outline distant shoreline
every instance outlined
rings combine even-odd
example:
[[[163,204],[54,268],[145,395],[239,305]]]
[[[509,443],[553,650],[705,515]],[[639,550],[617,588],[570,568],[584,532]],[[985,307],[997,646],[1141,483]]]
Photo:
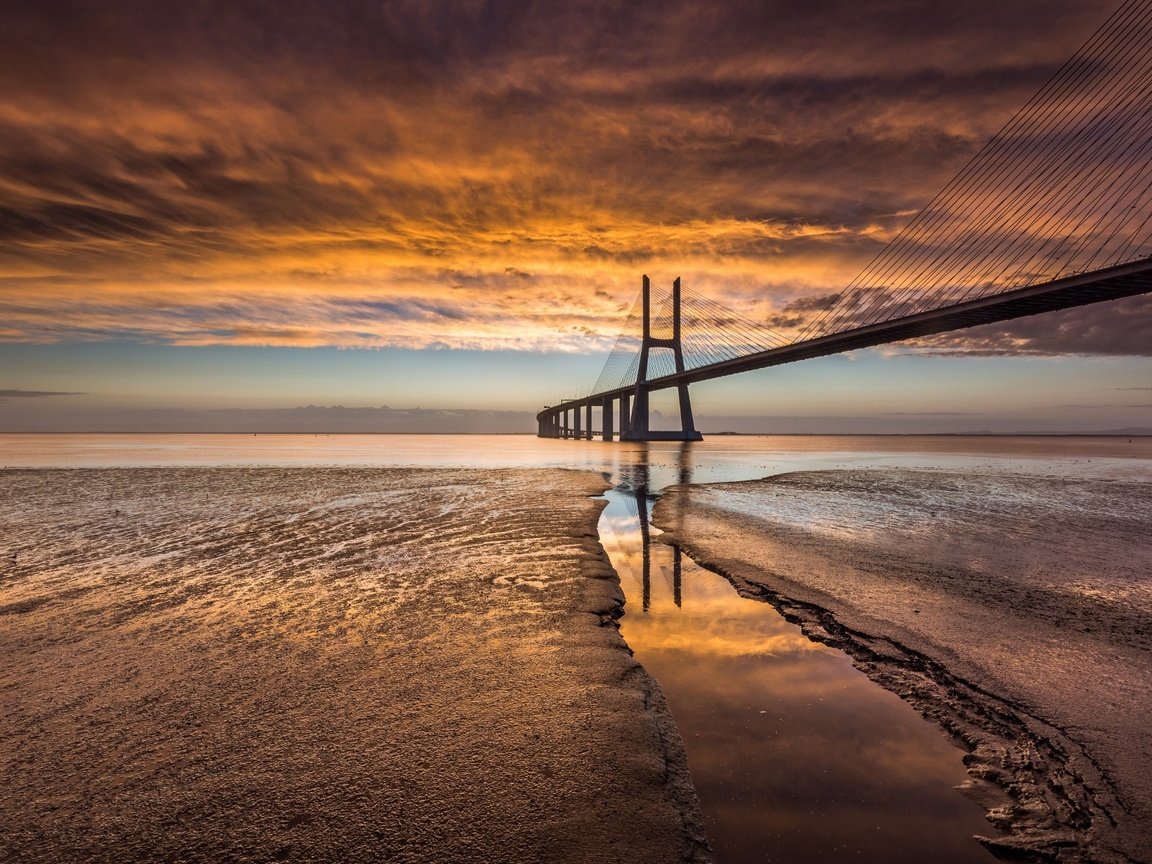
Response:
[[[507,436],[536,438],[535,432],[341,431],[246,431],[105,430],[65,431],[33,430],[29,431],[0,431],[0,436],[84,436],[89,435],[144,436],[283,436],[306,437],[398,436],[502,437]],[[976,432],[743,432],[732,431],[703,432],[704,438],[731,437],[769,437],[792,438],[828,437],[879,438],[1012,438],[1035,437],[1068,438],[1100,437],[1121,438],[1141,438],[1152,437],[1152,429],[1139,428],[1131,431],[1115,430],[1075,432],[1061,431]]]

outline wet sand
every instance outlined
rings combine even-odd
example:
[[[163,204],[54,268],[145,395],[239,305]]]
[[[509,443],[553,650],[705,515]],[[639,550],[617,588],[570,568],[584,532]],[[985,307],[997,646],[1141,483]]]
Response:
[[[107,470],[13,470],[0,473],[0,857],[7,861],[497,861],[708,861],[681,743],[655,683],[632,659],[614,626],[622,594],[595,535],[604,484],[594,475],[557,470],[127,468]]]
[[[664,542],[679,543],[696,561],[729,577],[743,594],[770,601],[814,638],[842,648],[874,680],[903,697],[966,743],[972,794],[1007,835],[990,841],[994,849],[1063,861],[1152,861],[1152,740],[1147,732],[1152,696],[1152,508],[1152,483],[898,470],[799,472],[751,482],[682,487],[668,491],[653,513]]]

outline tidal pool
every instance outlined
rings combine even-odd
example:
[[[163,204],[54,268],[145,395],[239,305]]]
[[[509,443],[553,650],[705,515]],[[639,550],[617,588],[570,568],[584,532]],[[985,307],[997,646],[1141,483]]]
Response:
[[[740,597],[726,579],[695,564],[675,547],[651,541],[656,531],[647,524],[648,489],[624,484],[606,494],[609,503],[600,519],[600,539],[620,575],[627,602],[621,631],[641,664],[660,682],[684,741],[709,838],[718,863],[783,862],[820,864],[834,860],[960,864],[996,860],[973,838],[995,834],[979,807],[956,791],[967,780],[962,751],[900,698],[870,681],[845,654],[811,640],[767,604]]]

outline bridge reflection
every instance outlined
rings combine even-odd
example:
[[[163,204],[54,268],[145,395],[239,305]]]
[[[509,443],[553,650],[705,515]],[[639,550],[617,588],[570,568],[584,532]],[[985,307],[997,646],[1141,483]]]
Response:
[[[966,777],[959,752],[911,707],[870,682],[845,655],[811,640],[766,603],[744,598],[722,577],[697,565],[675,545],[665,543],[647,521],[653,505],[668,484],[705,479],[705,465],[693,472],[694,446],[687,442],[671,453],[668,444],[635,447],[636,463],[621,466],[600,523],[600,535],[628,600],[620,622],[622,635],[638,661],[658,681],[682,736],[710,839],[719,860],[760,862],[768,849],[781,859],[804,864],[838,860],[845,848],[857,850],[862,861],[929,860],[945,864],[993,861],[971,837],[989,830],[980,810],[953,791]],[[661,513],[662,525],[684,522],[675,507]]]
[[[650,523],[650,504],[661,496],[651,489],[650,453],[647,444],[642,444],[639,449],[637,462],[624,473],[621,486],[630,490],[630,501],[629,512],[637,518],[641,543],[641,579],[642,609],[646,613],[650,610],[652,597],[652,527]],[[672,549],[672,585],[674,606],[682,608],[683,590],[683,554],[679,544],[667,544]],[[688,484],[692,482],[692,463],[691,442],[683,442],[677,455],[676,484]],[[678,506],[675,518],[678,529],[682,527],[683,518],[682,511]]]

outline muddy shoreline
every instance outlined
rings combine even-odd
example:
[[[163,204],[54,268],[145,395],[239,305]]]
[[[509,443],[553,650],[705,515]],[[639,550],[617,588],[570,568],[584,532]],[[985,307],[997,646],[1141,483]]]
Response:
[[[1071,612],[1037,604],[1015,610],[1002,608],[972,624],[950,620],[953,603],[963,616],[980,604],[1003,605],[1003,593],[1028,586],[999,582],[980,569],[968,574],[917,547],[915,538],[886,544],[883,524],[864,529],[887,495],[930,508],[940,527],[926,531],[929,542],[942,543],[950,519],[973,514],[948,513],[932,489],[956,480],[940,473],[875,471],[781,475],[763,481],[671,488],[653,512],[663,542],[677,544],[699,564],[728,578],[742,595],[770,603],[813,638],[846,652],[871,679],[905,699],[955,737],[968,750],[969,794],[986,808],[991,823],[1008,835],[984,840],[989,849],[1011,860],[1127,862],[1149,860],[1151,840],[1144,817],[1150,797],[1149,783],[1140,781],[1142,690],[1148,683],[1146,611],[1134,588],[1124,603],[1107,604],[1079,594]],[[1117,705],[1099,706],[1095,726],[1085,723],[1100,685],[1081,681],[1079,693],[1067,692],[1080,657],[1088,657],[1097,641],[1122,654],[1130,680],[1116,683]],[[1015,627],[1021,668],[1010,668],[994,644],[986,654],[970,643],[980,627]],[[837,512],[832,529],[803,528],[830,500],[827,494],[859,498],[860,512]],[[1147,488],[1134,490],[1136,520],[1147,520]],[[980,519],[996,509],[995,494],[980,489]],[[1008,498],[1037,481],[1002,478]],[[1079,642],[1069,636],[1069,616],[1080,622]],[[1083,526],[1064,524],[1071,543]],[[957,486],[948,489],[961,502],[964,490]],[[1009,524],[1004,545],[1013,545]],[[1104,666],[1084,667],[1097,675]]]
[[[634,661],[614,625],[624,598],[595,532],[605,483],[595,475],[567,470],[124,468],[0,471],[0,518],[5,540],[0,599],[0,858],[16,862],[213,860],[290,861],[709,861],[681,741],[657,685]]]

